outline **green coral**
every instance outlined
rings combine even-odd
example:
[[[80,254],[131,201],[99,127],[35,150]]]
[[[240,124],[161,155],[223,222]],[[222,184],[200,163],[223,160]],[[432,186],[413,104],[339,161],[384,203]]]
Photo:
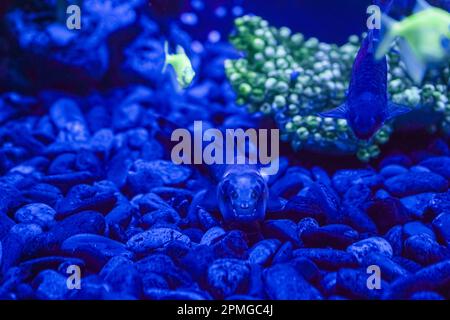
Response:
[[[231,43],[239,50],[247,54],[239,60],[229,60],[225,62],[226,73],[237,95],[237,103],[246,106],[249,112],[260,112],[274,116],[281,130],[283,139],[290,142],[295,150],[305,149],[322,152],[344,154],[355,154],[363,161],[368,161],[380,153],[380,146],[388,141],[394,127],[393,123],[385,124],[369,142],[357,140],[344,120],[317,117],[318,112],[337,107],[344,101],[351,73],[353,62],[361,43],[360,37],[351,36],[348,42],[342,46],[320,42],[315,38],[306,39],[301,33],[292,33],[290,29],[283,27],[278,29],[270,26],[267,21],[255,16],[244,16],[235,20],[236,32],[230,38]],[[421,87],[416,87],[405,71],[405,67],[394,50],[388,57],[389,69],[388,82],[391,99],[395,102],[410,106],[417,110],[437,116],[439,120],[432,122],[432,129],[442,128],[450,133],[449,73],[450,65],[429,74]]]

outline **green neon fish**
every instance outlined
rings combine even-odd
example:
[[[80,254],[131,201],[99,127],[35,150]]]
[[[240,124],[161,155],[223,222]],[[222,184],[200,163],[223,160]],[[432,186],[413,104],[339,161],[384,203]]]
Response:
[[[176,74],[178,84],[184,89],[188,87],[192,82],[195,76],[195,72],[192,66],[191,62],[189,58],[186,54],[184,49],[180,46],[177,46],[177,54],[169,54],[169,46],[167,40],[164,45],[165,55],[165,63],[163,69],[164,73],[168,65],[172,66]]]
[[[409,74],[416,84],[421,84],[428,65],[433,65],[448,61],[450,50],[449,46],[450,36],[450,13],[437,7],[433,7],[423,0],[417,0],[417,5],[414,14],[398,22],[385,15],[382,16],[383,23],[388,29],[376,52],[376,58],[380,60],[389,50],[395,38],[400,37],[399,45],[401,57],[407,68]]]

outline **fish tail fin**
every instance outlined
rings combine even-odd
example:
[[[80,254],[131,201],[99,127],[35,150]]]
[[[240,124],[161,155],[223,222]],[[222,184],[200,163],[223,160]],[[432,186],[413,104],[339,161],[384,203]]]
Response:
[[[409,44],[405,39],[401,39],[399,43],[400,53],[403,62],[405,63],[407,72],[411,78],[417,85],[421,83],[425,74],[426,70],[426,65],[423,61],[413,50]]]
[[[378,60],[380,59],[390,50],[391,46],[395,39],[397,35],[395,29],[395,27],[397,23],[397,21],[384,14],[382,16],[382,24],[385,30],[383,37],[383,38],[379,43],[375,54],[375,58]]]
[[[170,53],[169,52],[169,44],[167,40],[164,43],[164,65],[162,71],[162,73],[165,73],[167,69],[169,62]]]

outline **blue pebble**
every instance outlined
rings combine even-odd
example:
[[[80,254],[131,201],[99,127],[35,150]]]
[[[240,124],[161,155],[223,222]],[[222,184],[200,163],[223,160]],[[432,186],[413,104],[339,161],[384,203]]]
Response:
[[[368,266],[375,265],[379,267],[381,271],[382,278],[389,282],[391,282],[399,278],[405,277],[410,275],[409,271],[399,264],[395,262],[390,258],[384,254],[374,253],[364,257],[362,265],[367,268]]]
[[[434,229],[440,241],[445,244],[446,244],[448,248],[450,245],[450,213],[442,213],[434,219],[432,223]]]
[[[16,211],[15,215],[14,215],[17,222],[24,223],[36,224],[40,226],[45,229],[50,228],[54,223],[56,212],[54,209],[47,205],[42,203],[33,203],[23,207]]]
[[[429,235],[432,239],[436,239],[434,232],[428,227],[421,222],[419,221],[415,221],[407,223],[403,226],[403,235],[405,239],[406,239],[412,236],[421,234],[425,234]]]
[[[121,227],[125,227],[130,223],[131,219],[132,216],[135,211],[135,208],[128,203],[128,201],[124,202],[120,202],[105,216],[105,220],[108,226],[109,225],[120,225]]]
[[[429,208],[435,216],[436,216],[443,212],[449,212],[450,210],[450,192],[444,192],[446,193],[441,193],[435,194],[432,198],[429,203]]]
[[[315,229],[319,227],[319,224],[315,219],[311,218],[302,218],[304,219],[300,220],[297,227],[299,238],[301,238],[302,234],[307,231]]]
[[[297,231],[297,227],[296,223],[290,220],[286,219],[279,220],[269,220],[264,223],[263,228],[263,233],[266,238],[274,238],[278,239],[282,241],[290,241],[294,244],[299,244],[300,242]]]
[[[250,272],[248,264],[242,260],[234,259],[217,259],[208,269],[208,285],[212,294],[217,298],[220,299],[227,297],[234,294],[242,294],[247,292]]]
[[[15,234],[21,239],[24,244],[28,243],[34,240],[35,237],[43,233],[43,231],[40,225],[34,224],[22,223],[18,223],[13,226],[10,230],[10,234]]]
[[[57,272],[53,270],[45,270],[40,273],[33,281],[35,285],[36,289],[36,298],[43,300],[64,300],[68,294],[68,290],[66,282],[67,281],[66,277]]]
[[[381,177],[379,177],[375,171],[367,169],[358,169],[356,170],[340,170],[335,173],[332,179],[333,186],[340,194],[344,194],[352,185],[361,183],[365,185],[370,188],[381,185],[383,180]]]
[[[415,273],[422,269],[422,266],[416,262],[413,261],[407,258],[400,256],[396,256],[392,258],[393,261],[404,268],[406,270],[411,273]]]
[[[144,277],[151,273],[152,274],[157,274],[163,277],[168,283],[170,288],[174,289],[180,287],[188,287],[192,285],[193,281],[191,277],[187,272],[180,268],[176,266],[172,259],[166,255],[162,254],[152,254],[136,262],[135,266],[141,277]]]
[[[380,237],[370,237],[372,238],[367,238],[354,243],[347,248],[347,252],[353,254],[360,263],[368,256],[375,254],[383,255],[389,258],[393,256],[393,249],[388,241]]]
[[[293,259],[291,263],[296,269],[300,275],[304,277],[308,282],[313,283],[317,283],[320,281],[321,275],[320,271],[316,264],[310,260],[311,259],[300,257],[296,257],[298,258]]]
[[[141,298],[143,291],[143,287],[142,280],[141,276],[132,263],[121,263],[112,268],[109,272],[104,275],[104,281],[108,284],[112,291],[118,293],[128,295],[135,298]]]
[[[202,283],[206,282],[206,276],[209,265],[218,257],[214,252],[212,247],[204,245],[200,245],[191,249],[181,260],[182,265],[185,266],[185,269],[188,270],[194,279],[199,282]]]
[[[225,235],[218,241],[213,244],[213,249],[214,253],[217,257],[224,258],[248,259],[248,245],[246,235],[242,231],[234,230],[229,232]]]
[[[365,233],[374,234],[378,233],[378,228],[373,220],[365,211],[361,206],[357,207],[350,205],[344,204],[342,209],[343,213],[343,217],[342,218],[343,222],[347,224],[357,231],[361,233]]]
[[[442,157],[435,157],[429,158],[421,162],[420,165],[441,176],[445,177],[446,179],[450,179],[450,157],[444,156],[440,156]]]
[[[351,186],[345,193],[343,198],[343,202],[345,205],[354,206],[359,206],[363,205],[370,200],[372,193],[372,191],[366,185],[362,184],[358,184]]]
[[[291,242],[285,242],[278,250],[273,257],[272,262],[272,264],[283,263],[290,261],[292,258],[293,246]]]
[[[129,170],[132,165],[132,161],[129,157],[129,153],[125,151],[121,151],[112,157],[107,166],[107,170],[106,175],[108,180],[113,182],[119,188],[123,187],[126,184]],[[139,191],[139,187],[136,187],[136,190]],[[131,186],[133,189],[133,184]]]
[[[205,232],[201,238],[200,243],[200,244],[209,246],[216,242],[219,239],[223,237],[226,233],[226,231],[222,228],[218,226],[216,226],[209,229]]]
[[[412,160],[407,156],[403,154],[394,154],[386,156],[381,160],[380,167],[383,167],[394,164],[395,165],[400,165],[406,167],[410,167],[412,164]]]
[[[410,172],[419,173],[426,173],[431,172],[428,168],[420,165],[415,165],[410,168]]]
[[[65,153],[58,156],[53,160],[48,169],[47,172],[48,175],[53,175],[66,173],[73,172],[75,168],[76,155],[72,153]]]
[[[384,167],[380,170],[380,174],[386,179],[400,174],[407,173],[408,171],[409,170],[400,165],[396,165],[392,164],[393,165],[388,165]]]
[[[421,234],[414,235],[407,239],[404,243],[404,253],[405,257],[409,258],[423,265],[428,265],[432,264],[437,263],[446,259],[449,259],[450,255],[447,248],[438,244],[432,237],[425,233],[419,233]]]
[[[340,250],[324,248],[309,248],[307,249],[297,249],[293,251],[293,257],[303,257],[308,258],[316,264],[320,269],[335,270],[346,267],[351,268],[359,266],[356,258],[353,254]]]
[[[416,273],[406,277],[400,278],[393,282],[385,294],[383,298],[388,299],[409,299],[415,293],[423,291],[437,291],[446,285],[450,279],[450,259],[445,261],[428,266],[420,270]]]
[[[104,218],[100,213],[93,211],[84,211],[66,218],[53,225],[53,226],[45,235],[45,244],[49,250],[55,249],[67,239],[75,235],[84,233],[97,234],[103,234],[105,229],[105,222]]]
[[[303,276],[299,274],[295,267],[290,264],[277,264],[264,271],[264,283],[266,292],[270,299],[279,300],[321,300],[323,297],[317,289],[305,280]]]
[[[147,290],[156,289],[169,289],[169,285],[165,279],[165,278],[155,273],[147,272],[142,278],[142,283],[143,291],[146,292]]]
[[[410,172],[403,174],[387,179],[385,182],[385,186],[388,191],[395,196],[399,197],[403,197],[411,195],[429,192],[445,192],[448,187],[447,179],[446,181],[442,176],[429,172]]]
[[[189,237],[178,231],[170,228],[158,228],[150,229],[144,232],[136,234],[128,240],[127,244],[127,248],[131,251],[135,253],[139,253],[143,254],[151,252],[157,249],[162,248],[168,245],[172,241],[178,240],[184,242],[187,244],[191,243]]]
[[[403,224],[411,220],[408,212],[399,199],[391,197],[390,198],[380,199],[376,199],[369,203],[367,209],[367,213],[370,218],[374,221],[379,231],[383,233],[390,229],[392,227],[399,224]]]
[[[286,173],[283,177],[274,182],[270,189],[271,194],[275,197],[281,196],[287,198],[289,198],[296,194],[298,191],[307,186],[313,182],[309,176],[301,172],[291,172]]]
[[[202,238],[204,234],[203,231],[198,228],[194,228],[188,228],[183,230],[183,233],[187,236],[188,236],[191,241],[195,243],[200,243]]]
[[[82,282],[81,289],[77,290],[70,290],[68,296],[68,300],[102,300],[107,298],[108,294],[108,286],[104,280],[100,276],[96,275],[89,275],[82,278]]]
[[[49,184],[39,183],[31,186],[22,191],[22,196],[30,202],[37,202],[44,203],[52,207],[54,207],[57,201],[63,197],[63,196],[59,188]]]
[[[156,289],[150,288],[152,289],[147,289],[144,293],[146,298],[152,300],[172,300],[170,301],[179,300],[184,301],[191,300],[195,301],[196,300],[211,300],[212,298],[207,292],[199,290],[180,289],[174,290]]]
[[[332,296],[336,294],[336,290],[337,272],[329,272],[324,275],[320,281],[319,286],[319,287],[324,294],[326,296],[327,296],[329,300],[331,295]]]
[[[78,184],[69,190],[65,198],[59,200],[56,205],[56,218],[59,219],[72,215],[78,212],[89,210],[95,210],[101,212],[109,212],[114,206],[117,200],[115,193],[115,189],[102,183],[97,183],[93,186],[82,184]]]
[[[0,269],[0,273],[3,277],[9,269],[17,265],[24,253],[25,244],[23,240],[23,235],[20,235],[9,232],[1,241],[1,252]]]
[[[429,291],[420,291],[422,292],[417,292],[412,295],[410,299],[413,300],[418,300],[422,301],[427,300],[445,300],[445,298],[439,294],[435,292]]]
[[[381,285],[381,289],[376,290],[372,290],[368,288],[367,284],[368,274],[362,271],[353,269],[341,269],[337,272],[336,283],[336,288],[337,292],[342,294],[347,297],[354,299],[380,299],[383,293],[388,287],[388,283],[382,281]]]
[[[161,208],[163,209],[156,210],[144,215],[141,219],[141,223],[144,228],[149,228],[155,225],[163,223],[172,224],[176,225],[179,223],[181,218],[175,210],[167,208]]]
[[[219,226],[219,221],[209,212],[202,208],[198,208],[197,213],[198,220],[201,225],[204,229],[210,229],[210,228]]]
[[[89,268],[93,270],[98,270],[104,266],[112,257],[119,256],[130,258],[132,257],[132,253],[127,250],[124,244],[99,235],[91,234],[77,234],[65,240],[61,245],[61,251],[67,255],[80,258],[86,261]]]
[[[427,209],[428,209],[430,202],[434,195],[434,193],[424,193],[420,194],[409,196],[402,198],[401,199],[402,204],[406,207],[410,214],[418,218],[422,218],[425,214]]]
[[[403,246],[403,227],[398,225],[393,227],[386,233],[385,238],[390,244],[392,248],[393,252],[393,254],[397,256],[402,254]]]
[[[301,239],[306,247],[329,247],[339,249],[344,249],[352,243],[358,240],[359,236],[358,232],[354,230],[350,227],[346,225],[338,224],[332,224],[321,227],[307,230],[302,233]]]
[[[255,244],[250,250],[248,259],[250,263],[264,265],[268,263],[272,257],[277,251],[281,244],[281,242],[277,239],[265,239]]]
[[[0,239],[2,239],[5,235],[9,233],[10,229],[15,225],[15,222],[6,215],[5,213],[1,212],[0,213]]]

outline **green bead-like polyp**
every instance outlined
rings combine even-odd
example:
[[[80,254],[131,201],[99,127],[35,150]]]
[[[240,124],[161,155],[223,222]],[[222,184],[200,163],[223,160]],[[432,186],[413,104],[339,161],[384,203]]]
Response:
[[[402,124],[400,120],[395,124],[391,121],[386,123],[369,142],[357,140],[344,119],[319,118],[317,113],[337,107],[344,102],[354,59],[361,43],[360,37],[354,35],[342,46],[320,42],[316,37],[307,39],[300,33],[292,33],[290,29],[285,27],[278,29],[270,26],[268,22],[256,16],[244,16],[235,20],[236,31],[230,38],[231,43],[239,50],[245,53],[243,58],[225,62],[226,73],[231,84],[238,94],[237,104],[246,106],[249,112],[261,112],[279,119],[286,119],[280,124],[282,141],[290,141],[294,150],[311,149],[325,153],[355,154],[360,160],[366,162],[380,154],[380,146],[388,141],[393,129]],[[433,124],[433,128],[442,128],[445,134],[450,134],[450,104],[449,100],[450,84],[450,61],[437,71],[429,73],[421,86],[416,86],[407,75],[404,64],[394,49],[388,56],[389,71],[388,78],[389,96],[393,102],[409,106],[416,112],[419,122],[422,118],[420,112],[434,112],[441,115],[439,122]]]

